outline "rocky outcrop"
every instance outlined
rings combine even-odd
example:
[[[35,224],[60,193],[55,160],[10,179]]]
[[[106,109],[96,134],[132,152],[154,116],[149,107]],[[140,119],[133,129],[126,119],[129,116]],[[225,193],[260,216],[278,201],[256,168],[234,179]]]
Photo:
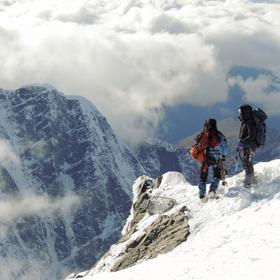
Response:
[[[167,253],[183,242],[187,240],[189,234],[190,234],[187,215],[187,209],[186,205],[176,202],[171,204],[168,202],[174,202],[173,198],[159,196],[153,193],[156,187],[160,188],[161,177],[154,180],[145,176],[141,176],[136,181],[133,187],[134,199],[133,205],[131,209],[131,214],[122,232],[123,236],[105,255],[88,273],[92,274],[103,271],[117,271],[135,265],[139,260],[153,258],[163,253]],[[150,204],[158,201],[162,202],[156,207],[154,207],[154,215],[149,214]],[[162,204],[163,200],[166,203]]]
[[[176,247],[181,243],[187,240],[189,233],[189,227],[185,213],[186,207],[183,206],[174,213],[170,215],[161,215],[150,225],[146,228],[143,235],[138,237],[136,240],[128,245],[126,254],[112,267],[111,271],[117,271],[131,266],[135,264],[140,260],[144,258],[146,259],[153,258],[162,253],[166,253],[172,250]]]

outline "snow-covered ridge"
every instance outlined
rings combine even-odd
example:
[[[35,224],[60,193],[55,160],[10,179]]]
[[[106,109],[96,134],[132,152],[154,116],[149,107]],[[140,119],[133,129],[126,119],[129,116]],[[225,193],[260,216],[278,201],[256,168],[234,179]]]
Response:
[[[243,173],[239,174],[228,179],[228,186],[219,188],[220,199],[202,204],[198,198],[197,187],[191,185],[178,173],[170,172],[163,175],[162,186],[154,191],[158,195],[172,198],[182,205],[186,205],[189,210],[188,214],[191,234],[187,240],[172,251],[151,260],[145,260],[130,268],[116,272],[94,273],[94,270],[84,273],[81,279],[90,280],[122,280],[131,279],[135,280],[150,279],[155,277],[166,280],[205,279],[248,279],[278,279],[280,271],[278,263],[280,255],[280,241],[278,237],[280,233],[280,160],[276,160],[266,163],[259,163],[255,167],[258,183],[253,189],[246,189],[242,187]],[[139,231],[144,229],[154,217],[147,214],[139,224]]]

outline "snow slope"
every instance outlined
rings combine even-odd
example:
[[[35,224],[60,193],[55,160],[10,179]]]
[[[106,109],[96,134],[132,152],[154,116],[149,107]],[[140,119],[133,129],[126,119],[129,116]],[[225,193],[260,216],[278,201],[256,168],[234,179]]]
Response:
[[[160,188],[156,190],[158,194],[175,198],[179,203],[186,204],[190,210],[189,214],[191,233],[187,241],[178,246],[175,250],[152,260],[144,261],[133,267],[117,272],[111,273],[107,272],[95,274],[89,271],[82,279],[87,280],[139,280],[156,278],[161,280],[210,279],[255,279],[279,279],[280,268],[278,264],[280,256],[280,174],[280,160],[276,160],[266,163],[260,163],[255,166],[258,182],[254,189],[246,189],[240,186],[244,175],[243,173],[228,179],[228,187],[220,187],[219,191],[221,199],[202,204],[197,197],[197,188],[189,184],[180,173],[170,172],[165,174]],[[145,224],[142,220],[141,224]]]

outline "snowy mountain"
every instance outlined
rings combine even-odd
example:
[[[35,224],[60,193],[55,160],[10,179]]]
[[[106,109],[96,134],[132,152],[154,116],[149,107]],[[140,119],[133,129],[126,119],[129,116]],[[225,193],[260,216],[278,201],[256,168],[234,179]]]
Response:
[[[197,162],[192,159],[187,151],[186,147],[178,147],[160,140],[156,140],[152,143],[145,143],[141,145],[136,148],[136,154],[143,167],[148,171],[148,175],[155,178],[169,171],[176,171],[184,174],[188,181],[193,183],[197,181],[197,174],[198,166]]]
[[[120,236],[120,231],[129,213],[132,198],[131,185],[135,178],[143,174],[157,176],[168,170],[184,172],[191,182],[191,172],[185,167],[191,165],[190,158],[184,153],[179,154],[167,145],[159,143],[141,148],[141,153],[128,146],[110,127],[105,117],[101,115],[93,104],[81,97],[65,96],[50,85],[31,85],[14,91],[0,90],[0,200],[0,278],[9,280],[36,279],[56,279],[73,271],[79,271],[91,267]],[[153,158],[152,164],[146,163]]]
[[[5,264],[10,256],[15,262],[24,257],[24,264],[20,264],[16,271],[11,270],[16,277],[10,279],[16,279],[29,263],[33,262],[34,258],[44,261],[38,269],[44,269],[46,274],[50,272],[54,280],[66,267],[71,269],[86,268],[99,258],[101,252],[105,250],[117,238],[118,230],[126,216],[129,209],[130,191],[128,187],[134,178],[144,172],[131,150],[112,130],[106,120],[91,103],[81,97],[66,97],[50,86],[33,85],[19,89],[14,92],[1,90],[0,94],[1,102],[1,121],[0,126],[1,138],[10,148],[17,158],[16,162],[1,162],[2,185],[1,192],[1,203],[8,202],[11,197],[21,197],[26,200],[31,196],[46,196],[50,200],[60,200],[66,197],[75,196],[79,202],[75,207],[71,207],[62,215],[53,212],[48,219],[41,218],[42,213],[35,213],[31,216],[15,217],[13,223],[7,224],[6,234],[1,239],[1,256],[0,263]]]
[[[280,233],[279,201],[280,197],[280,160],[275,160],[267,163],[259,163],[255,167],[258,182],[252,190],[241,187],[244,174],[241,173],[228,179],[228,186],[218,190],[221,199],[209,201],[205,203],[200,202],[197,195],[197,187],[188,183],[180,173],[170,172],[164,174],[160,186],[152,191],[151,195],[161,196],[176,200],[177,204],[170,210],[163,214],[152,214],[146,213],[138,223],[134,237],[141,234],[160,216],[170,216],[172,211],[176,208],[183,206],[187,207],[187,215],[190,228],[190,234],[186,241],[178,245],[174,250],[151,259],[143,258],[137,264],[126,269],[115,272],[110,272],[113,265],[120,257],[128,254],[127,248],[121,243],[115,244],[110,250],[100,261],[97,266],[76,276],[76,279],[72,274],[72,279],[97,280],[121,280],[130,279],[137,280],[158,278],[163,280],[204,279],[254,279],[258,280],[265,279],[278,279],[280,271],[278,263],[280,252],[280,245],[278,237]],[[106,262],[106,258],[110,258],[110,264]]]

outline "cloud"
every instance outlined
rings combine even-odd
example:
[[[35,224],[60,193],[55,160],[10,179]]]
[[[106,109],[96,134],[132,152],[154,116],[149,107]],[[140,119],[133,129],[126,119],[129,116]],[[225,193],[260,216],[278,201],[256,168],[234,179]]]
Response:
[[[54,274],[62,271],[67,267],[57,267],[56,258],[51,258],[50,255],[48,245],[40,251],[39,251],[35,259],[33,254],[25,254],[29,250],[26,248],[13,251],[13,249],[8,246],[12,236],[14,236],[14,225],[18,222],[22,222],[22,219],[36,216],[43,219],[45,222],[52,221],[56,216],[69,217],[70,213],[71,212],[76,210],[80,203],[80,198],[76,195],[70,193],[62,197],[54,199],[49,197],[46,195],[37,195],[30,193],[20,197],[6,196],[2,195],[0,202],[0,243],[7,244],[6,250],[9,254],[5,256],[0,256],[0,279],[12,280],[16,279],[21,280],[56,279],[57,275]],[[19,244],[21,239],[17,237],[16,239]],[[13,244],[16,240],[12,240]]]
[[[9,229],[10,225],[16,222],[20,221],[20,219],[29,217],[34,215],[41,218],[51,218],[57,215],[63,217],[69,215],[70,212],[77,208],[80,203],[80,199],[77,195],[69,194],[63,197],[55,199],[51,198],[46,195],[37,195],[30,193],[32,194],[26,194],[23,196],[18,197],[8,196],[2,197],[0,201],[0,240],[4,240],[9,233]]]
[[[268,113],[272,115],[279,115],[280,90],[280,83],[275,83],[272,76],[264,75],[260,75],[256,78],[252,79],[254,78],[244,79],[239,76],[230,80],[231,85],[237,84],[244,90],[245,94],[244,98],[247,103],[256,104],[262,107]]]
[[[159,121],[163,116],[163,106],[171,106],[184,103],[205,106],[227,99],[226,75],[231,66],[240,65],[269,69],[279,74],[280,45],[279,24],[280,5],[276,3],[256,3],[242,0],[232,1],[185,1],[181,0],[167,1],[124,1],[120,2],[83,0],[70,2],[65,0],[44,2],[31,0],[12,3],[8,6],[2,5],[0,15],[1,76],[0,81],[1,87],[11,89],[30,83],[44,82],[52,84],[67,94],[82,95],[90,99],[108,118],[113,127],[127,140],[134,143],[152,137]]]
[[[97,21],[99,17],[92,11],[85,7],[81,7],[79,11],[72,14],[67,13],[65,14],[61,14],[56,17],[56,19],[62,21],[62,22],[66,22],[82,24],[95,24]]]
[[[280,1],[278,0],[249,0],[250,2],[261,3],[280,3]]]
[[[159,15],[159,16],[152,20],[151,24],[150,29],[152,33],[169,33],[173,34],[188,33],[192,33],[193,31],[193,26],[190,28],[183,22],[173,17],[163,14],[164,15]]]
[[[21,259],[17,258],[9,257],[2,258],[4,257],[0,256],[0,268],[1,266],[0,275],[1,279],[10,280],[47,280],[46,271],[46,267],[35,259],[30,260],[26,258],[22,257]]]
[[[2,195],[0,202],[0,243],[5,244],[4,249],[7,254],[5,255],[0,255],[0,279],[13,280],[19,280],[56,279],[57,277],[56,273],[63,273],[63,270],[67,267],[59,266],[57,264],[57,259],[50,254],[49,247],[52,242],[45,240],[47,245],[38,252],[37,252],[38,248],[33,248],[37,253],[33,254],[30,253],[31,248],[25,247],[22,251],[21,249],[14,251],[12,247],[9,247],[9,242],[15,244],[23,242],[21,239],[23,235],[14,234],[20,222],[24,223],[23,219],[33,217],[40,217],[45,223],[49,223],[53,222],[55,218],[60,217],[68,219],[71,212],[76,210],[80,203],[80,198],[76,195],[71,193],[59,198],[52,198],[46,195],[42,195],[31,193],[25,193],[24,195],[16,197],[12,196]]]
[[[45,195],[40,195],[29,194],[28,196],[18,197],[8,197],[0,200],[0,226],[3,224],[9,224],[14,222],[19,219],[34,215],[44,218],[49,217],[55,214],[62,215],[66,215],[70,211],[75,208],[79,205],[80,201],[79,197],[75,195],[68,195],[58,199],[52,199]]]
[[[18,163],[19,161],[19,160],[15,154],[10,148],[8,143],[6,141],[2,140],[0,140],[0,161],[1,163],[6,162],[4,163],[11,162]]]

